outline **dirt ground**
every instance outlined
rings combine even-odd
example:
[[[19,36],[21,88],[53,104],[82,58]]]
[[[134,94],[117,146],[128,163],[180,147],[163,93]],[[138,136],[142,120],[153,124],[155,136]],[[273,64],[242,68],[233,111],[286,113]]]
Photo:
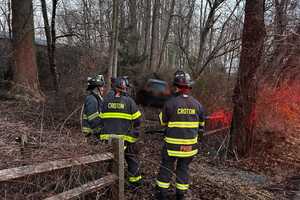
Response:
[[[205,199],[238,199],[242,200],[265,199],[285,199],[300,200],[300,130],[295,129],[294,138],[283,138],[274,133],[264,133],[267,138],[273,138],[271,143],[262,139],[261,143],[267,147],[252,158],[241,160],[229,160],[225,161],[215,156],[219,145],[223,140],[224,135],[206,138],[200,145],[202,149],[190,166],[191,174],[191,189],[188,194],[188,200]],[[0,169],[4,169],[58,159],[74,157],[102,152],[108,149],[102,145],[95,146],[87,144],[85,139],[80,132],[79,123],[79,112],[69,113],[61,116],[51,112],[51,109],[41,105],[37,106],[11,101],[1,101],[0,108]],[[160,161],[160,151],[162,144],[162,136],[158,134],[144,134],[139,142],[141,166],[143,176],[145,181],[144,186],[133,191],[126,188],[126,198],[134,200],[149,200],[154,199],[154,184]],[[12,187],[5,190],[5,194],[0,193],[0,199],[39,199],[57,192],[58,181],[54,179],[57,187],[46,187],[42,190],[37,190],[33,195],[23,189],[15,193]],[[16,138],[27,134],[29,144],[26,151],[22,151]],[[109,189],[97,194],[97,199],[110,199]],[[21,184],[34,184],[25,181]],[[60,175],[60,180],[66,177]],[[102,167],[100,171],[106,169]],[[104,196],[100,197],[103,192]],[[144,126],[148,126],[147,122]]]

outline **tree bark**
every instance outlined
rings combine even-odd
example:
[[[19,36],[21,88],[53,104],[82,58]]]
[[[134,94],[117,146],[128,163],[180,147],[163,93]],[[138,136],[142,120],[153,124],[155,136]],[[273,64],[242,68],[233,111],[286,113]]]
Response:
[[[138,56],[138,46],[139,36],[137,26],[137,0],[129,0],[129,9],[130,17],[129,15],[130,23],[130,28],[131,32],[129,38],[130,45],[129,46],[129,55],[132,57]]]
[[[156,64],[158,59],[159,41],[159,20],[158,16],[159,12],[160,0],[154,0],[153,12],[152,17],[152,21],[151,40],[150,56],[149,65],[149,69],[154,72],[156,71]]]
[[[151,24],[149,19],[151,19],[151,1],[149,0],[145,0],[143,1],[144,3],[145,9],[144,9],[143,26],[144,36],[143,51],[143,55],[145,58],[147,54],[148,56],[148,46],[150,39],[150,28]],[[147,61],[150,59],[146,59],[143,69],[146,70],[149,65],[149,63]]]
[[[118,44],[119,26],[119,22],[118,18],[119,14],[119,0],[113,0],[113,11],[112,16],[113,14],[112,21],[112,33],[111,44],[110,51],[111,49],[110,56],[110,66],[108,72],[108,87],[110,87],[111,76],[112,77],[117,77],[117,71],[118,53],[118,48],[117,50]]]
[[[55,22],[56,14],[57,0],[53,0],[53,6],[52,4],[53,9],[52,10],[51,27],[50,28],[49,22],[47,8],[46,0],[41,0],[42,10],[43,18],[44,22],[45,36],[46,34],[47,44],[48,59],[51,75],[52,73],[52,79],[54,88],[57,92],[58,88],[58,82],[59,76],[57,71],[55,58],[56,40]]]
[[[254,137],[255,117],[256,92],[257,88],[256,83],[256,71],[261,64],[261,60],[263,51],[265,34],[264,17],[264,0],[247,0],[245,8],[245,18],[242,39],[242,50],[240,60],[240,65],[236,84],[234,92],[233,102],[234,106],[233,117],[231,129],[231,149],[236,151],[238,155],[243,157],[251,155],[253,148]]]
[[[160,69],[162,62],[162,60],[165,50],[169,36],[170,29],[172,22],[174,12],[175,4],[175,0],[172,0],[170,11],[168,22],[166,29],[166,30],[163,41],[161,49],[159,56],[159,60],[158,62],[157,69]]]
[[[295,29],[286,39],[283,46],[284,48],[282,52],[281,53],[281,57],[286,60],[283,62],[279,63],[278,70],[276,70],[275,76],[277,79],[276,83],[276,87],[280,87],[283,83],[287,83],[287,85],[291,85],[294,81],[298,79],[299,81],[300,73],[300,47],[299,49],[300,43],[300,22],[299,22]]]
[[[8,0],[7,3],[8,10],[7,19],[7,23],[9,34],[9,38],[12,39],[12,34],[11,19],[11,0]]]
[[[12,0],[12,24],[13,42],[12,40],[13,48],[13,55],[12,59],[13,69],[13,80],[16,84],[16,87],[20,89],[26,93],[32,95],[37,101],[44,100],[43,96],[40,90],[38,76],[38,70],[36,58],[36,52],[34,44],[34,34],[33,11],[33,6],[31,0]]]
[[[283,41],[285,38],[284,33],[286,29],[287,23],[287,12],[288,2],[287,0],[283,0],[279,1],[280,0],[276,0],[274,1],[275,7],[274,26],[274,42],[273,40],[274,49],[272,58],[272,62],[271,66],[280,66],[283,58],[280,55],[283,50],[282,48],[284,48],[284,41]]]

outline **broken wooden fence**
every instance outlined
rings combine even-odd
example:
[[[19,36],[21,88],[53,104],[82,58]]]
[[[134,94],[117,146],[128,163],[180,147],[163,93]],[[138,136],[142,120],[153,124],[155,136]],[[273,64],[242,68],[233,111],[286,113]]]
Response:
[[[47,162],[34,165],[23,166],[9,169],[0,170],[0,183],[8,182],[12,180],[23,178],[31,176],[64,169],[81,166],[87,165],[94,164],[106,161],[112,161],[112,172],[106,176],[94,181],[85,184],[81,186],[59,194],[45,199],[46,200],[63,200],[78,199],[78,197],[92,193],[111,185],[113,190],[112,193],[113,197],[111,198],[114,200],[124,200],[124,141],[118,138],[112,138],[113,153],[107,153],[84,156],[76,159],[72,158]]]

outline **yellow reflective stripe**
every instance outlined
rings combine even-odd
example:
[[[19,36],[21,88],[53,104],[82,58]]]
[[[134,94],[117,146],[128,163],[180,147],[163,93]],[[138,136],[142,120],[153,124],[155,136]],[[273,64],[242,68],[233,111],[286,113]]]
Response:
[[[140,181],[142,178],[142,176],[139,176],[135,177],[129,177],[129,182],[133,183],[136,182]]]
[[[112,136],[113,135],[117,136],[124,140],[125,141],[132,143],[136,142],[136,141],[139,139],[131,136],[125,135],[109,134],[101,134],[100,137],[101,140],[109,140]]]
[[[205,126],[205,122],[203,121],[204,122],[199,122],[199,126]]]
[[[169,128],[198,128],[199,126],[199,122],[169,122],[168,125]]]
[[[106,113],[100,113],[100,118],[105,119],[110,118],[114,118],[123,119],[132,120],[132,115],[124,113],[122,113],[114,112],[116,113],[110,112]]]
[[[132,143],[136,142],[138,139],[134,137],[126,135],[124,135],[123,138],[125,141]]]
[[[88,116],[87,115],[88,120],[92,120],[98,117],[99,116],[99,112],[96,112],[92,114]]]
[[[188,190],[189,188],[189,184],[182,184],[176,183],[176,188],[180,190]]]
[[[85,113],[82,118],[86,120],[88,119],[87,115]]]
[[[168,189],[170,187],[170,183],[163,182],[156,180],[156,183],[158,187]]]
[[[106,134],[100,134],[100,139],[103,140],[108,140],[111,136],[112,135]]]
[[[164,122],[163,121],[163,115],[161,111],[159,114],[160,125],[161,123],[162,126],[166,126],[168,124]]]
[[[187,152],[177,151],[171,150],[167,150],[169,156],[178,157],[190,157],[196,155],[198,153],[198,149],[195,150],[194,150]]]
[[[82,127],[82,132],[85,133],[92,133],[94,131],[90,128],[86,127]]]
[[[132,119],[134,120],[140,117],[141,116],[141,112],[139,111],[135,112],[137,113],[132,114]]]
[[[196,144],[198,140],[198,137],[191,139],[181,139],[175,138],[165,137],[164,139],[166,143],[173,144],[189,145]]]

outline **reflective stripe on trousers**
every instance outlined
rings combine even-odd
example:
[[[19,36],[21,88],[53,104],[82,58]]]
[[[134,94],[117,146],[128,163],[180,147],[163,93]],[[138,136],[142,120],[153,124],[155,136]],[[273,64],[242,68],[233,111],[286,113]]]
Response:
[[[198,153],[198,149],[196,149],[191,151],[185,152],[181,151],[169,150],[168,148],[167,152],[169,156],[174,157],[184,158],[191,157],[197,154]]]
[[[117,136],[124,140],[125,141],[129,142],[130,143],[134,143],[139,139],[137,138],[132,136],[121,134],[100,134],[100,139],[103,140],[108,140],[113,136],[111,135]]]
[[[198,141],[198,137],[191,139],[181,139],[177,138],[165,137],[164,139],[166,143],[173,144],[185,145],[189,145],[196,144]]]
[[[142,178],[142,176],[138,176],[134,177],[136,176],[133,176],[129,177],[129,182],[134,183],[140,181]]]
[[[175,185],[178,193],[182,193],[183,194],[188,190],[189,186],[189,165],[192,161],[193,157],[182,158],[172,157],[168,155],[167,151],[166,146],[164,146],[162,152],[162,160],[161,164],[156,183],[157,186],[162,193],[167,193],[167,190],[170,186],[170,182],[172,177],[173,171],[175,171],[176,177],[176,183]],[[176,168],[175,169],[175,165],[174,165],[177,160]]]

